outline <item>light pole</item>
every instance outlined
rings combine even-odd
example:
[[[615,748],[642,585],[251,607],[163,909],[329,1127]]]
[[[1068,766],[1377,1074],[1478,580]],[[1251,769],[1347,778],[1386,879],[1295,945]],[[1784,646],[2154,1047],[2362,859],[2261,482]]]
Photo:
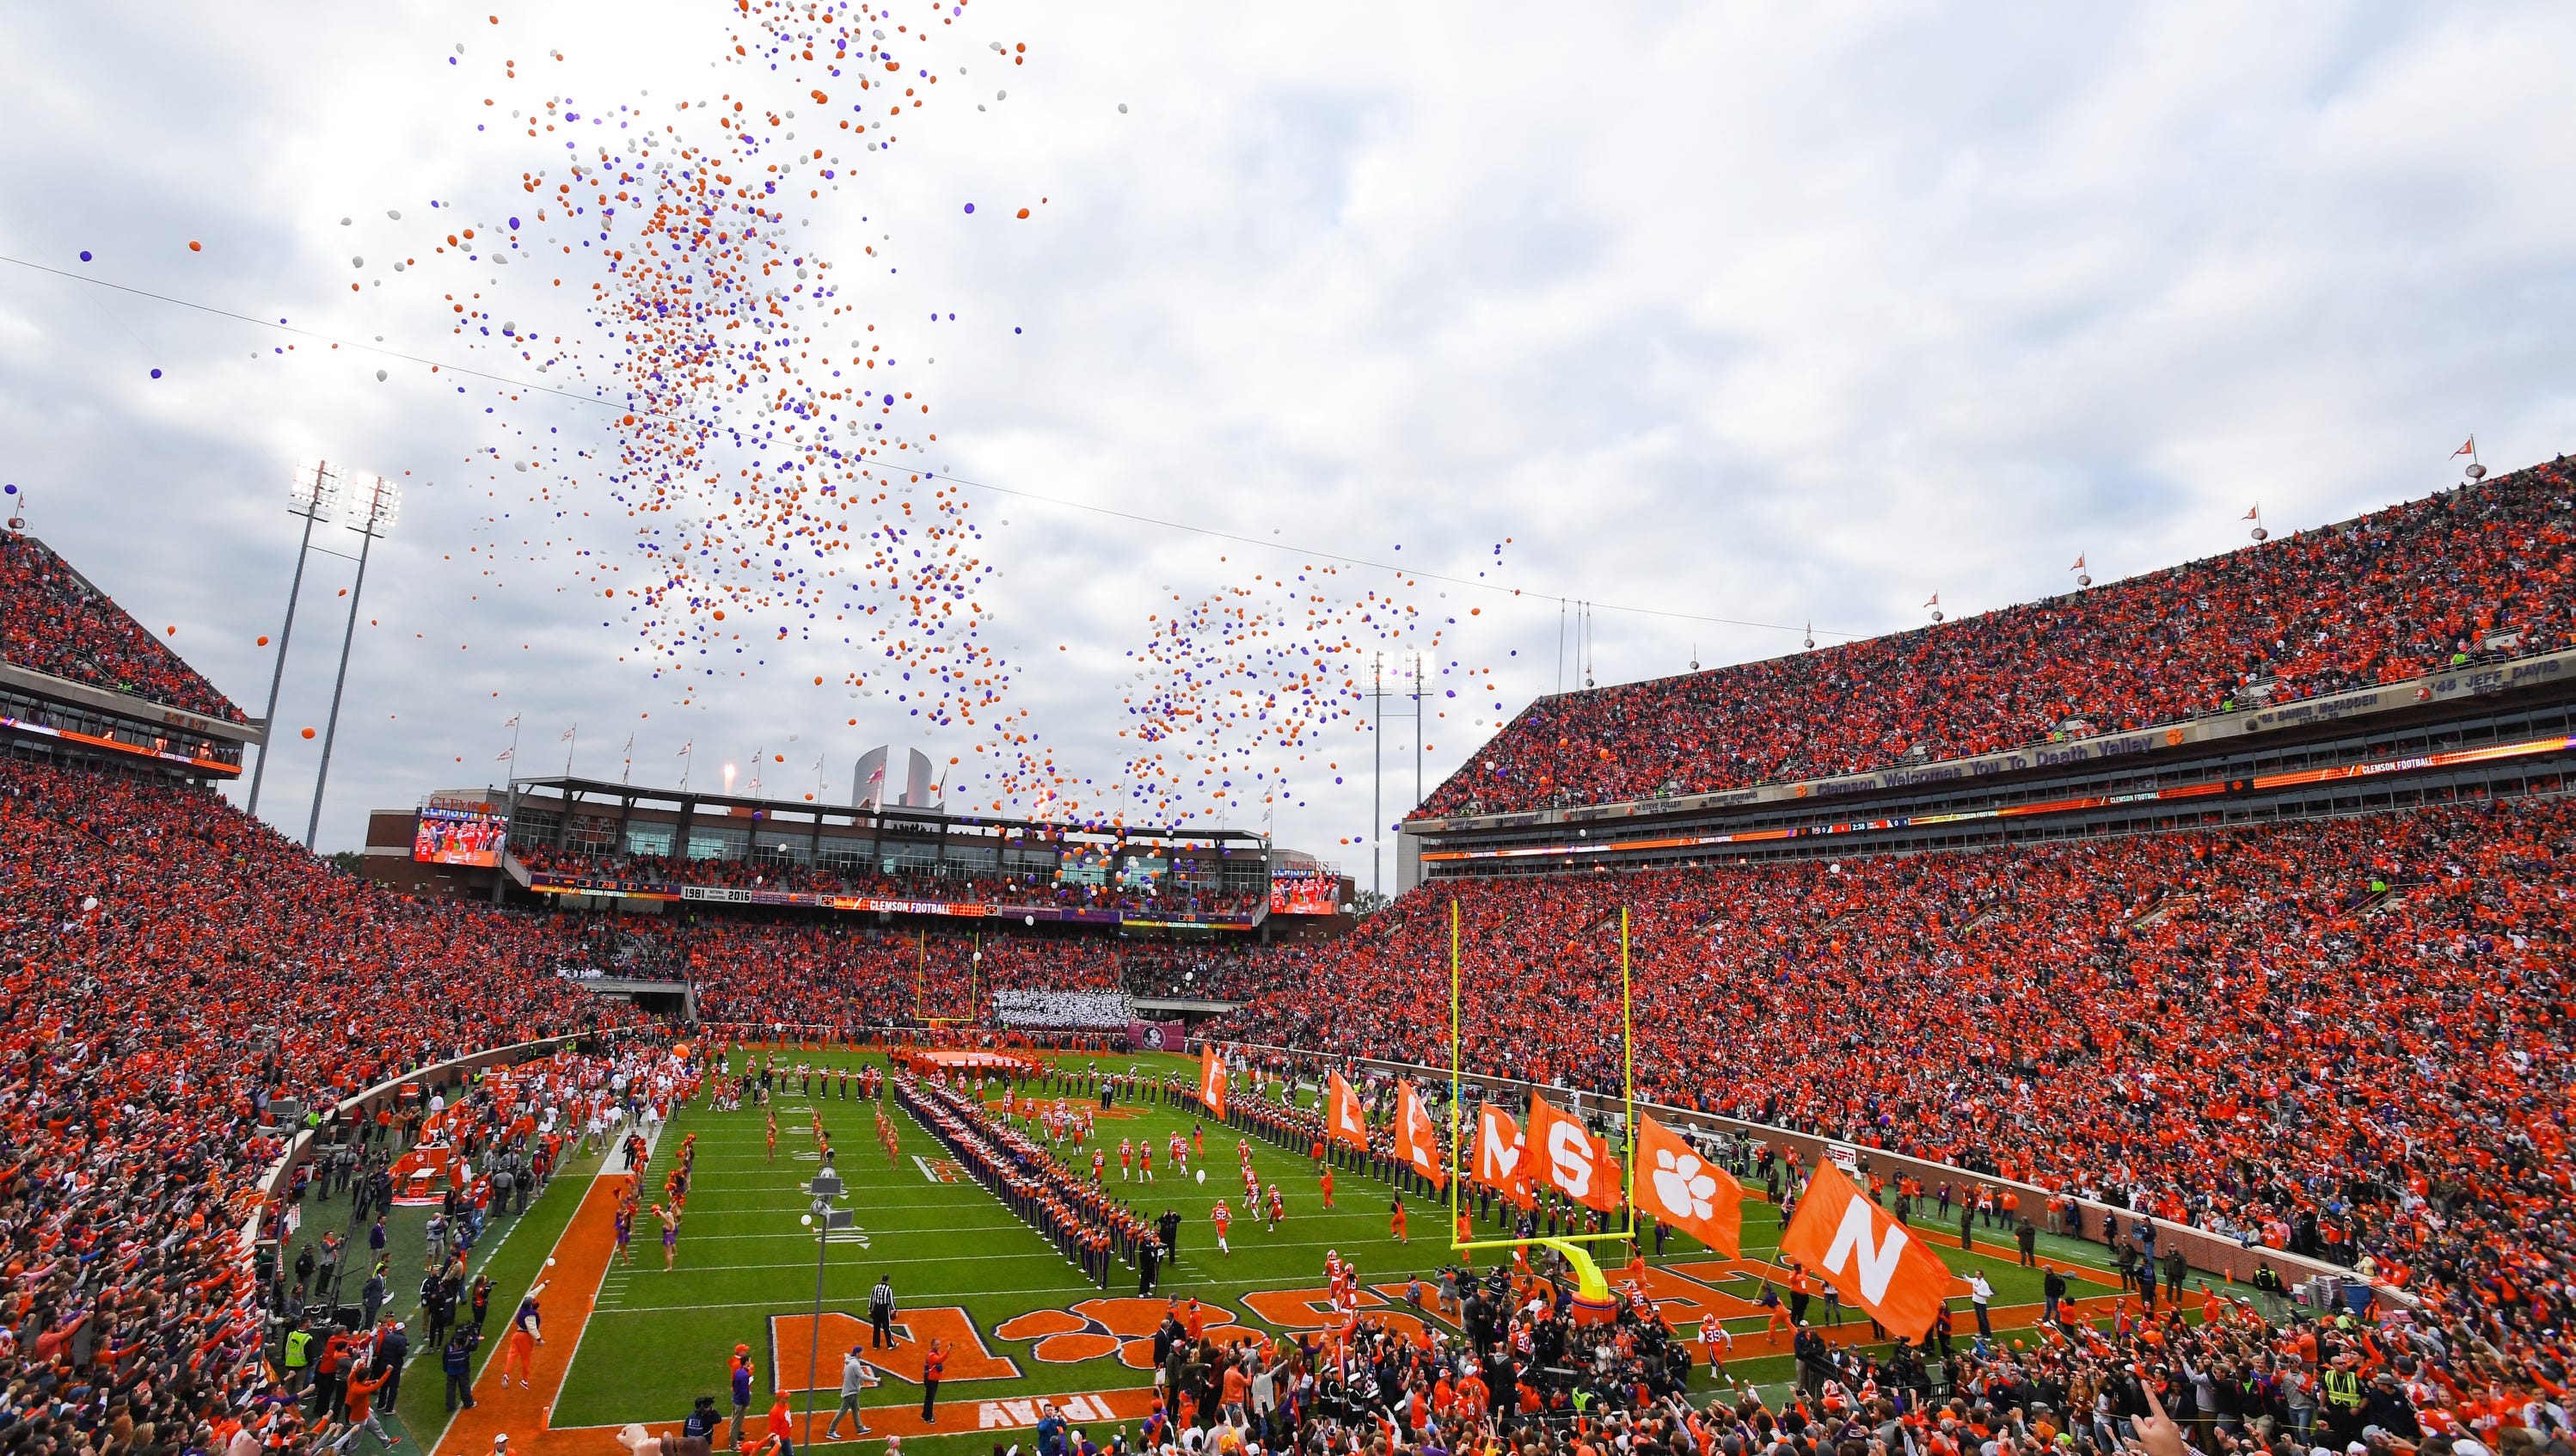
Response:
[[[812,1198],[811,1211],[800,1220],[815,1231],[817,1242],[817,1279],[812,1332],[809,1342],[809,1365],[804,1441],[809,1450],[813,1441],[811,1426],[819,1368],[826,1263],[825,1259],[832,1231],[852,1227],[852,1213],[836,1207],[834,1202],[845,1190],[838,1173],[827,1166],[812,1178],[806,1188]]]
[[[341,497],[341,481],[336,471],[325,462],[319,460],[308,465],[299,463],[290,485],[290,514],[303,517],[304,523],[286,616],[279,633],[271,686],[263,719],[262,746],[246,802],[245,813],[256,819],[266,761],[273,746],[276,729],[274,719],[291,630],[314,525],[323,517],[337,513]]]
[[[347,528],[362,535],[362,544],[340,659],[308,823],[306,847],[310,853],[315,843],[351,646],[363,589],[364,576],[373,541],[390,530],[400,512],[400,487],[377,475],[355,488],[357,518]]]

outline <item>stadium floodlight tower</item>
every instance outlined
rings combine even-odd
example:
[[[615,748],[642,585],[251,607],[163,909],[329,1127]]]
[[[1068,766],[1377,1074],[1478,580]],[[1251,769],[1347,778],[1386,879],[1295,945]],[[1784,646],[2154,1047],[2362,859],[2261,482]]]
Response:
[[[363,536],[357,572],[350,594],[350,606],[308,823],[305,847],[311,852],[316,839],[356,619],[360,608],[366,570],[373,542],[390,531],[399,516],[401,501],[400,485],[379,476],[371,476],[350,488],[353,519],[346,528]]]
[[[338,514],[342,496],[342,483],[337,470],[326,461],[298,462],[290,486],[290,514],[303,517],[304,523],[285,619],[278,633],[271,687],[263,717],[262,744],[246,801],[245,812],[256,819],[266,763],[274,747],[274,718],[305,564],[311,550],[313,528],[320,519]]]

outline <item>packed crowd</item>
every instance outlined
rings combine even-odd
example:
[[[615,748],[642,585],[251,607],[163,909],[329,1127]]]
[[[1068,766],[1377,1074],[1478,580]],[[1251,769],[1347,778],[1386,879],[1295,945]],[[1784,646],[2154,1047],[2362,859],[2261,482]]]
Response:
[[[1439,817],[1684,795],[1997,751],[2073,733],[2124,731],[2259,702],[2273,704],[2406,678],[2490,654],[2524,656],[2576,645],[2576,515],[2563,458],[2490,481],[2165,571],[1942,625],[1793,655],[1543,699],[1524,711],[1429,797],[1416,814]]]
[[[690,980],[697,990],[699,1015],[714,1022],[844,1030],[962,1019],[995,1019],[997,995],[1055,993],[1080,997],[1241,997],[1270,982],[1280,964],[1257,948],[1221,948],[1000,922],[973,929],[882,926],[837,917],[793,918],[772,911],[713,911],[661,917],[623,916],[606,926],[568,927],[586,959],[571,974],[607,974]],[[1062,1025],[1110,1025],[1087,1019]]]
[[[1109,938],[912,930],[820,920],[790,922],[770,916],[697,916],[670,931],[681,939],[701,1018],[715,1022],[828,1028],[841,1031],[942,1020],[977,1019],[994,990],[1015,989],[1110,992],[1118,988],[1118,943]]]
[[[0,659],[41,673],[233,722],[245,722],[244,713],[110,598],[97,593],[38,539],[13,532],[0,532]]]
[[[2562,948],[2576,912],[2576,812],[2561,800],[1951,855],[1448,883],[1406,898],[1351,938],[1305,953],[1303,985],[1265,995],[1228,1027],[1246,1040],[1436,1064],[1447,1060],[1449,899],[1461,907],[1469,1057],[1487,1072],[1601,1089],[1620,1085],[1617,911],[1632,914],[1639,1095],[2039,1182],[2225,1233],[2352,1261],[2357,1243],[2377,1245],[2384,1263],[2501,1171],[2555,1154],[2567,1105]]]
[[[1013,1028],[1123,1028],[1133,1019],[1133,1009],[1126,994],[1116,991],[1076,991],[1020,988],[995,990],[990,999],[990,1017],[996,1025]]]
[[[697,886],[999,906],[1038,906],[1196,917],[1248,916],[1262,904],[1262,895],[1174,883],[1155,890],[1079,884],[1049,875],[1020,874],[981,876],[923,871],[908,873],[807,866],[782,858],[677,858],[668,856],[591,854],[572,849],[514,845],[511,854],[533,870],[666,887]]]
[[[247,1426],[273,1451],[305,1451],[343,1427],[294,1419],[270,1377],[267,1293],[241,1233],[265,1211],[259,1181],[284,1147],[266,1108],[282,1097],[326,1107],[351,1091],[466,1049],[597,1028],[630,1015],[564,985],[553,973],[567,948],[540,922],[454,905],[416,904],[344,875],[204,793],[19,762],[0,763],[0,973],[9,1001],[0,1065],[0,1219],[13,1252],[6,1277],[16,1321],[0,1339],[0,1439],[25,1452],[220,1450]]]

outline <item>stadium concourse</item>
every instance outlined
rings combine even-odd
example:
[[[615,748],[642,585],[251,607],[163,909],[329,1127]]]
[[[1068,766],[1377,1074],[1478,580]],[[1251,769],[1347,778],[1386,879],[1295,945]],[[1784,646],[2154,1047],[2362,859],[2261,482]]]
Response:
[[[2149,1219],[2351,1273],[2357,1297],[2330,1310],[2117,1298],[2100,1314],[1906,1347],[1799,1336],[1792,1387],[1673,1382],[1657,1303],[1641,1298],[1580,1372],[1539,1359],[1568,1349],[1561,1308],[1527,1283],[1418,1341],[1355,1303],[1316,1341],[1272,1345],[1278,1368],[1188,1338],[1164,1408],[1234,1446],[1233,1375],[1289,1380],[1251,1441],[1310,1450],[1624,1451],[1629,1456],[2024,1456],[2032,1451],[2566,1453],[2567,1324],[2576,1302],[2565,957],[2576,907],[2576,818],[2554,777],[2518,796],[2363,814],[1914,854],[1432,881],[1340,940],[1217,955],[1250,1004],[1208,1030],[1253,1082],[1329,1083],[1363,1059],[1442,1063],[1452,901],[1462,929],[1472,1072],[1608,1095],[1620,1086],[1615,920],[1628,911],[1639,1000],[1638,1090],[1648,1102],[1952,1166],[1962,1188],[2003,1179],[2119,1215],[2106,1232],[2150,1256],[2180,1253]],[[12,1453],[316,1450],[355,1428],[288,1416],[297,1275],[241,1232],[283,1233],[300,1204],[273,1104],[317,1106],[480,1048],[603,1032],[649,1050],[674,1035],[578,983],[606,958],[675,969],[709,1022],[828,1028],[836,1041],[988,1008],[1104,1020],[1101,998],[1211,953],[1038,933],[908,937],[747,910],[604,932],[586,916],[424,903],[351,882],[194,785],[103,768],[101,757],[17,737],[0,769],[0,965],[11,999],[0,1106],[0,1219],[12,1243],[0,1439]],[[2566,476],[2558,465],[2067,601],[1669,683],[1570,695],[1535,708],[1431,799],[1426,811],[1620,799],[2023,742],[2072,718],[2134,727],[2216,706],[2251,676],[2290,696],[2403,676],[2507,634],[2529,653],[2568,641]],[[238,720],[205,680],[31,541],[10,539],[5,655],[49,675]],[[533,1137],[477,1092],[472,1135],[505,1152]],[[330,1356],[343,1383],[382,1372],[386,1346],[361,1338]],[[1323,1124],[1299,1110],[1265,1117],[1298,1156]],[[971,1023],[939,1032],[951,1045],[1019,1034]],[[609,1064],[572,1059],[559,1076],[590,1088]]]

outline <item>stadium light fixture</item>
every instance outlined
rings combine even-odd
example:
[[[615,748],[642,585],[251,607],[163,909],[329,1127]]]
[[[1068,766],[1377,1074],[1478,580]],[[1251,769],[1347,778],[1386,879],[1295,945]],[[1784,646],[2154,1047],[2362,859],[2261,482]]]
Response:
[[[305,845],[309,853],[315,844],[355,626],[362,596],[364,580],[373,542],[388,533],[399,517],[402,496],[399,484],[379,476],[371,476],[349,488],[352,519],[346,528],[363,536],[357,574],[350,592],[350,606],[311,808]]]
[[[343,484],[338,470],[325,460],[298,461],[290,481],[290,514],[301,517],[304,522],[285,618],[278,634],[271,687],[262,721],[262,744],[245,805],[245,813],[256,819],[266,763],[273,747],[274,717],[305,564],[311,547],[313,528],[319,520],[337,515],[343,498]]]

